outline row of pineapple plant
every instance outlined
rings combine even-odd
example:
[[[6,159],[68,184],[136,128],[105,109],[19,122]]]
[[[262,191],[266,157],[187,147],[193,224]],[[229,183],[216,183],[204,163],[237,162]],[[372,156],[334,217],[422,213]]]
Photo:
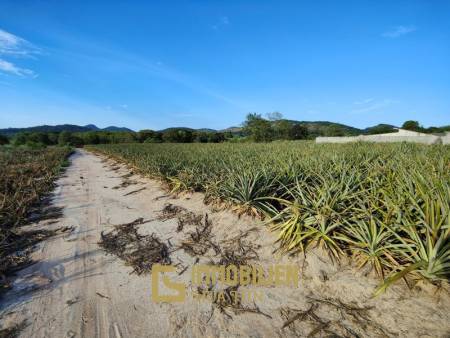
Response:
[[[273,230],[278,231],[281,250],[288,252],[301,252],[318,245],[324,247],[335,260],[345,255],[351,255],[359,267],[370,267],[384,280],[376,291],[376,295],[402,277],[409,276],[437,283],[450,278],[450,146],[431,146],[408,144],[350,144],[320,145],[309,142],[277,142],[269,144],[153,144],[101,145],[91,148],[131,163],[145,173],[165,180],[173,190],[192,190],[205,192],[208,201],[220,201],[232,206],[240,211],[262,216],[271,224]]]

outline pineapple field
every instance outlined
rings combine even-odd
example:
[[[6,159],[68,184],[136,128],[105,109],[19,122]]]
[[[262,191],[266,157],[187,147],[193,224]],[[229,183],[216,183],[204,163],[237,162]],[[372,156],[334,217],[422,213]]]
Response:
[[[404,277],[414,280],[423,279],[435,284],[449,279],[450,271],[450,146],[428,146],[402,143],[394,144],[319,144],[301,142],[275,142],[268,144],[242,143],[207,144],[125,144],[89,146],[88,149],[127,163],[145,175],[162,180],[172,192],[199,191],[204,193],[205,202],[262,218],[278,235],[277,249],[284,253],[308,252],[311,247],[320,246],[336,261],[345,256],[350,256],[358,267],[370,267],[380,278],[379,287],[373,292],[378,295],[393,283]]]
[[[318,144],[300,141],[264,143],[180,144],[176,143],[99,145],[78,149],[50,147],[43,149],[3,147],[1,151],[0,335],[22,337],[109,336],[112,331],[116,337],[149,337],[155,332],[167,332],[173,336],[191,336],[320,337],[333,335],[343,337],[403,337],[420,336],[447,337],[449,332],[450,295],[448,291],[450,266],[449,221],[450,147],[440,145],[430,146],[407,144]],[[298,285],[230,285],[204,278],[201,285],[193,284],[196,268],[235,266],[240,281],[242,267],[259,266],[269,281],[277,267],[295,267]],[[154,283],[161,284],[162,295],[172,295],[155,269],[157,265],[173,269],[168,275],[170,281],[183,286],[185,300],[177,303],[156,301]],[[259,282],[259,271],[250,275]]]

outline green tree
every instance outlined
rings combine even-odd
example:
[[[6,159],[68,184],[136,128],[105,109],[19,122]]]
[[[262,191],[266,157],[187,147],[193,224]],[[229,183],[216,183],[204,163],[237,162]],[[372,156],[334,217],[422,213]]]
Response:
[[[194,132],[194,141],[200,143],[207,143],[208,141],[208,133],[204,132]]]
[[[268,120],[273,121],[278,121],[283,119],[283,115],[279,112],[270,112],[272,113],[267,113],[266,115]]]
[[[325,136],[345,136],[346,134],[344,129],[339,126],[335,125],[332,125],[328,127],[325,132]]]
[[[136,137],[139,142],[144,142],[148,139],[154,139],[156,136],[157,132],[153,131],[154,130],[144,129],[146,130],[141,130],[137,133]]]
[[[307,139],[308,135],[308,129],[304,126],[298,123],[296,123],[291,125],[288,131],[288,135],[287,139],[293,140],[306,139]]]
[[[23,133],[19,133],[14,136],[12,144],[13,143],[15,145],[23,145],[27,143],[29,133],[25,133],[27,132]]]
[[[408,120],[409,121],[405,121],[402,126],[403,129],[414,131],[420,131],[422,129],[418,121]]]
[[[92,132],[87,132],[81,133],[80,137],[83,139],[84,144],[100,144],[99,133],[95,131],[90,131]]]
[[[228,131],[224,133],[224,136],[226,140],[231,139],[233,138],[233,134],[229,131]]]
[[[277,139],[289,139],[289,134],[292,127],[292,123],[286,120],[277,120],[273,122],[272,123],[272,127],[274,131],[274,137]]]
[[[76,135],[72,135],[72,138],[71,136],[69,145],[76,147],[82,147],[84,144],[84,142],[82,138]]]
[[[58,144],[61,145],[69,145],[71,141],[72,135],[73,134],[67,131],[62,131],[59,135],[58,140]]]
[[[193,131],[181,129],[171,129],[163,133],[162,137],[165,142],[178,143],[189,143],[193,141],[194,140],[194,136],[192,132]]]
[[[58,140],[58,144],[61,145],[69,145],[77,147],[81,147],[84,143],[82,138],[73,134],[73,133],[66,131],[64,131],[59,134]]]
[[[244,133],[249,136],[253,140],[257,142],[268,142],[273,140],[274,136],[274,131],[270,122],[261,117],[261,115],[256,113],[251,113],[247,115],[247,118],[243,125]]]
[[[154,137],[148,138],[143,142],[147,143],[161,143],[163,142],[162,135],[161,133],[156,133]]]
[[[59,143],[58,142],[59,133],[55,132],[51,132],[49,133],[48,134],[48,138],[51,145],[55,145]]]
[[[8,137],[4,136],[5,135],[0,134],[0,145],[4,145],[9,143],[9,141]]]
[[[51,143],[49,139],[48,134],[43,132],[33,132],[28,135],[27,140],[29,142],[37,143],[45,145],[50,145]]]
[[[135,143],[136,141],[135,133],[133,132],[123,132],[113,131],[107,133],[107,136],[109,140],[108,144],[109,143],[115,143],[113,144],[122,143]]]
[[[215,133],[209,133],[208,138],[208,142],[214,143],[218,143],[226,141],[225,140],[225,135],[223,133],[217,132]]]
[[[384,124],[381,124],[377,125],[368,129],[367,134],[372,135],[377,134],[392,133],[397,132],[397,129],[396,129],[391,126]]]

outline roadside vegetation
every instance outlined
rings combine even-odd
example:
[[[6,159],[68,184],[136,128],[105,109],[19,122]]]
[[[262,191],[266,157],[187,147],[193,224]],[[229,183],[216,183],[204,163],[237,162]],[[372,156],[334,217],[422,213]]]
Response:
[[[40,240],[53,235],[57,231],[41,230],[22,231],[20,227],[28,223],[31,217],[40,215],[40,208],[43,204],[43,200],[53,188],[54,181],[64,166],[68,165],[67,158],[71,151],[69,147],[51,147],[40,150],[25,148],[0,147],[0,271],[0,293],[9,287],[7,276],[30,263],[29,254],[32,246]],[[56,210],[51,209],[52,214],[57,214]],[[49,213],[46,217],[56,216]],[[36,217],[32,220],[40,219]]]
[[[13,128],[0,129],[0,145],[8,144],[14,146],[25,146],[30,148],[39,149],[48,146],[66,146],[81,147],[85,145],[101,144],[142,143],[213,143],[234,142],[238,143],[255,142],[268,142],[280,140],[312,140],[319,136],[344,136],[371,135],[397,132],[397,128],[387,124],[381,124],[363,129],[359,129],[342,124],[325,121],[298,121],[285,119],[282,114],[275,112],[264,115],[256,113],[251,113],[246,116],[246,120],[238,127],[233,127],[220,131],[209,129],[196,129],[177,127],[157,131],[146,129],[137,132],[124,128],[111,127],[101,130],[94,126],[90,125],[94,130],[84,127],[72,125],[44,126],[17,129]],[[450,126],[423,128],[418,121],[409,121],[403,123],[401,128],[419,132],[440,134],[450,131]]]
[[[145,174],[163,180],[173,192],[190,190],[204,192],[206,201],[264,218],[278,234],[279,249],[283,252],[307,252],[311,247],[322,246],[335,261],[346,255],[352,257],[359,268],[370,269],[383,280],[375,293],[381,293],[391,284],[404,277],[413,280],[421,279],[437,284],[450,278],[450,146],[428,146],[402,143],[396,144],[316,144],[306,141],[269,143],[177,144],[141,144],[89,146],[89,149],[127,162]]]
[[[91,144],[149,143],[211,143],[234,142],[267,142],[275,140],[290,140],[307,139],[309,134],[307,128],[299,123],[282,119],[281,115],[273,115],[269,119],[265,119],[260,115],[255,113],[253,114],[248,114],[247,119],[240,128],[235,128],[230,131],[225,131],[221,132],[207,129],[200,130],[196,130],[188,128],[170,128],[160,131],[155,131],[146,129],[138,132],[128,131],[96,131],[74,132],[67,131],[55,132],[36,131],[30,132],[23,132],[12,135],[9,138],[0,134],[0,144],[10,144],[14,146],[25,146],[37,149],[48,146],[57,145],[61,146],[66,145],[78,147]]]

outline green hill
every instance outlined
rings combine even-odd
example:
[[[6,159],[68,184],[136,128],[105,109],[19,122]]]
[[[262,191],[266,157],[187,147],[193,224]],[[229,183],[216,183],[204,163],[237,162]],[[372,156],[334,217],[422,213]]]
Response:
[[[44,125],[31,127],[21,128],[10,128],[0,129],[0,134],[7,136],[13,136],[18,133],[29,132],[61,132],[63,131],[74,132],[103,131],[124,131],[133,132],[133,130],[127,128],[111,126],[106,128],[101,129],[94,125],[90,124],[85,126],[81,126],[69,124],[63,124],[61,125],[54,125],[56,126]]]

